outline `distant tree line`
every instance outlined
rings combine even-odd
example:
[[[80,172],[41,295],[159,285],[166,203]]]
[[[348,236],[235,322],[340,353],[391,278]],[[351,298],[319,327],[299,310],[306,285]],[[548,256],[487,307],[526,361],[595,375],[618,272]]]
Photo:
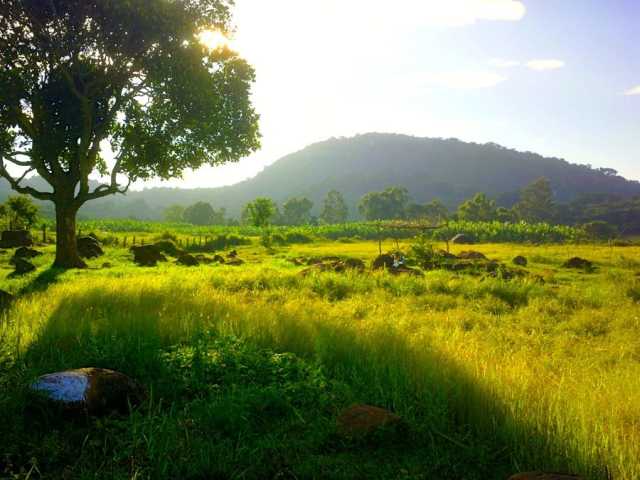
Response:
[[[558,203],[548,178],[541,177],[520,190],[510,207],[500,206],[497,200],[480,191],[465,201],[451,212],[441,200],[434,199],[427,203],[413,202],[407,189],[400,186],[390,186],[382,191],[366,193],[359,201],[356,209],[362,218],[369,221],[384,220],[420,220],[435,224],[457,220],[479,222],[490,222],[495,221],[512,223],[523,221],[531,223],[541,222],[572,225],[585,225],[587,230],[597,237],[612,237],[618,234],[640,234],[640,198],[624,199],[611,195],[591,195],[580,198],[570,203]],[[314,202],[303,196],[289,198],[281,206],[268,197],[257,198],[245,205],[239,220],[227,218],[225,208],[215,209],[209,204],[202,201],[187,207],[175,205],[165,209],[165,220],[173,222],[184,222],[199,225],[234,225],[239,223],[261,227],[272,225],[312,225],[345,223],[349,217],[349,209],[344,197],[339,191],[331,190],[324,199],[318,216],[313,214]]]

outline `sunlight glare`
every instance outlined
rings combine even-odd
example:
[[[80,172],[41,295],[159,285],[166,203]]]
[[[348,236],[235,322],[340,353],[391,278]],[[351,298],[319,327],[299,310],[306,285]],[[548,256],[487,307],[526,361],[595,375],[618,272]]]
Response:
[[[222,32],[215,30],[205,30],[198,35],[200,43],[209,49],[213,50],[230,45],[230,41]]]

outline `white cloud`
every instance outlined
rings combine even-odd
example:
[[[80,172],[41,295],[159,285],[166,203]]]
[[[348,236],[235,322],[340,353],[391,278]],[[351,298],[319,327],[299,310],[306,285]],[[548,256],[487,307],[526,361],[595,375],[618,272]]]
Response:
[[[565,67],[565,62],[561,60],[555,59],[535,59],[527,62],[526,65],[529,69],[537,71],[542,71],[559,69]]]
[[[422,79],[422,83],[431,87],[438,87],[463,90],[468,90],[488,88],[494,87],[507,79],[507,78],[492,72],[472,71],[458,71],[456,72],[437,72],[425,74]]]
[[[489,65],[498,68],[510,68],[517,67],[521,65],[521,62],[512,60],[498,59],[493,59],[489,61]]]
[[[623,95],[630,96],[640,95],[640,85],[637,86],[632,88],[628,90]]]

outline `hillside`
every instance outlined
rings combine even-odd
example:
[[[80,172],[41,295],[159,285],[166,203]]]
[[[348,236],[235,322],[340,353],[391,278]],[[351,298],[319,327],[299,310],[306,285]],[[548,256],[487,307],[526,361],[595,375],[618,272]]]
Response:
[[[125,197],[112,197],[86,206],[80,213],[86,217],[122,217],[159,218],[164,207],[173,204],[187,205],[202,200],[210,202],[216,208],[225,207],[231,216],[238,216],[243,205],[257,196],[268,196],[280,203],[290,197],[301,195],[309,197],[318,207],[327,191],[335,189],[343,193],[353,211],[358,199],[367,192],[383,189],[391,185],[405,186],[417,202],[428,201],[435,197],[453,207],[476,192],[483,191],[506,205],[513,203],[519,189],[538,177],[544,176],[550,179],[558,201],[569,201],[583,194],[604,193],[625,197],[640,195],[640,182],[628,180],[612,173],[593,169],[588,166],[572,164],[558,158],[548,158],[529,152],[520,152],[493,144],[466,143],[455,139],[440,139],[420,138],[401,135],[372,133],[349,138],[332,139],[315,144],[280,159],[253,178],[229,187],[206,189],[181,189],[155,188],[131,193]],[[2,185],[0,195],[7,195],[7,185]]]

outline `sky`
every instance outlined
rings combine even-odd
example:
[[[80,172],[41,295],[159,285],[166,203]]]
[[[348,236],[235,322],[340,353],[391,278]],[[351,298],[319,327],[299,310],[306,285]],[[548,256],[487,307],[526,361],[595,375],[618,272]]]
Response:
[[[190,188],[229,185],[253,176],[280,157],[331,137],[346,137],[369,132],[399,133],[418,136],[452,138],[482,143],[493,142],[519,150],[563,158],[573,163],[615,168],[626,177],[640,180],[640,67],[639,42],[640,0],[319,0],[235,0],[235,32],[228,43],[255,67],[257,76],[252,99],[261,118],[262,150],[237,163],[187,173],[182,180],[146,183]]]

